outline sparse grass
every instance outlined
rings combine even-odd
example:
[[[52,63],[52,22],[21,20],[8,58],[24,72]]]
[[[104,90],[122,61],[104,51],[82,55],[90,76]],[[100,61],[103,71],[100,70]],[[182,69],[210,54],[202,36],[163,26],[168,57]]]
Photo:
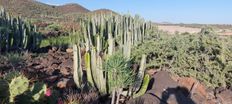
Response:
[[[14,52],[9,52],[11,53],[6,53],[5,56],[6,58],[13,66],[23,61],[24,59],[23,54],[22,53]]]
[[[68,47],[69,46],[71,42],[70,41],[70,37],[68,36],[61,36],[57,37],[52,37],[47,39],[43,39],[41,43],[40,47],[53,46],[64,47]]]

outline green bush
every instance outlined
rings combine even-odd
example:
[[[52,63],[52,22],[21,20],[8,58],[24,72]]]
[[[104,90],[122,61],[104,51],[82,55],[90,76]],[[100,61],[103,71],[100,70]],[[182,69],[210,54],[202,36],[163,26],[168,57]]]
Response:
[[[46,27],[48,28],[45,29],[52,31],[59,31],[61,28],[62,27],[58,24],[54,24],[56,23],[52,24]]]
[[[231,38],[216,36],[218,35],[203,34],[181,35],[169,35],[161,34],[163,35],[158,35],[154,38],[147,40],[142,44],[134,48],[132,54],[135,60],[139,60],[142,54],[148,54],[148,63],[147,67],[153,67],[162,70],[167,70],[180,76],[189,76],[194,77],[203,82],[208,86],[213,88],[217,87],[222,86],[226,87],[231,86],[232,67],[232,42]]]
[[[53,37],[45,39],[42,40],[40,47],[53,46],[65,47],[70,45],[71,43],[70,36],[61,36],[57,37]]]

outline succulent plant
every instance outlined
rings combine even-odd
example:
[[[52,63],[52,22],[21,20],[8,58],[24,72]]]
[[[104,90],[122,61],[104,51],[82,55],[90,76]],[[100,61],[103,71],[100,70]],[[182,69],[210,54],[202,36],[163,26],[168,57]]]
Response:
[[[9,86],[7,81],[2,79],[0,79],[0,100],[8,97],[9,95]]]
[[[10,96],[9,98],[11,103],[14,102],[15,97],[22,94],[26,91],[28,90],[29,86],[29,80],[25,77],[21,75],[20,76],[13,78],[9,85]]]
[[[138,92],[133,95],[133,98],[136,98],[140,96],[144,95],[147,90],[149,84],[150,78],[151,77],[147,74],[146,74],[143,79],[143,81],[141,87]]]
[[[32,84],[31,88],[29,85],[29,81],[22,73],[15,71],[11,71],[13,72],[10,72],[4,76],[4,79],[0,79],[0,100],[9,99],[9,102],[12,103],[33,103],[43,101],[45,98],[45,96],[50,97],[51,95],[51,91],[49,96],[46,95],[48,90],[46,84],[45,84],[41,82],[37,82],[33,84]]]
[[[37,26],[34,26],[29,23],[22,20],[21,17],[15,18],[14,18],[5,11],[4,8],[0,8],[0,29],[0,50],[6,52],[4,51],[8,51],[12,49],[19,49],[32,50],[36,49],[40,45],[41,39],[41,35],[37,32],[36,27]]]
[[[36,84],[35,82],[31,88],[30,88],[33,100],[36,101],[38,101],[44,97],[47,90],[47,88],[46,84],[45,84],[41,82],[36,82]]]

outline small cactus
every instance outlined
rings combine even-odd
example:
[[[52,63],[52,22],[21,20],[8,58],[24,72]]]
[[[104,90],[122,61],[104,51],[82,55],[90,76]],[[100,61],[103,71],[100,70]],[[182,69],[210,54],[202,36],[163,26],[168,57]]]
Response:
[[[10,95],[10,101],[11,103],[14,102],[15,97],[22,94],[26,91],[28,90],[29,84],[29,80],[25,77],[21,75],[19,77],[13,78],[9,85]]]
[[[9,86],[7,81],[2,79],[0,79],[0,99],[3,98],[7,98],[9,95]]]
[[[47,92],[47,88],[46,84],[45,84],[41,82],[39,82],[35,83],[31,88],[31,91],[33,100],[37,101],[45,96],[46,90]]]
[[[143,79],[143,82],[141,87],[139,91],[137,92],[139,93],[134,94],[133,97],[134,98],[138,97],[144,94],[145,94],[146,91],[149,84],[150,78],[151,77],[147,74],[146,74]]]

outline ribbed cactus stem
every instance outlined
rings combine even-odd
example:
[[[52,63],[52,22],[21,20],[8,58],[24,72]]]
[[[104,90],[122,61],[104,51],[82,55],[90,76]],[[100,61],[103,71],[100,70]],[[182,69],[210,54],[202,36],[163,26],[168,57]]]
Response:
[[[146,65],[146,55],[142,55],[142,57],[139,70],[136,77],[136,81],[134,85],[134,89],[136,93],[138,90],[139,90],[142,83],[145,71]]]
[[[96,46],[97,50],[97,54],[100,54],[102,50],[102,40],[100,36],[98,34],[97,38],[97,42]]]
[[[91,64],[91,59],[90,52],[86,52],[85,55],[85,65],[86,69],[87,77],[88,82],[92,85],[90,86],[94,86],[94,83],[92,75]]]
[[[26,22],[22,20],[20,16],[16,18],[11,17],[4,9],[1,9],[0,14],[1,14],[0,17],[1,18],[0,21],[1,22],[0,27],[2,27],[6,28],[6,31],[2,31],[2,35],[1,49],[6,49],[3,51],[7,51],[11,49],[25,49],[29,50],[32,49],[36,49],[40,41],[38,40],[41,38],[38,38],[40,34],[37,33],[36,27],[35,25],[33,29],[29,28],[31,27],[31,24]],[[24,41],[27,40],[27,42]],[[32,35],[35,34],[37,35]]]
[[[103,65],[102,67],[103,62],[101,57],[99,56],[97,56],[97,73],[99,77],[98,76],[100,86],[99,87],[100,93],[102,94],[106,94],[107,93],[106,86],[106,79],[104,77],[104,71],[102,69]]]
[[[113,38],[109,38],[108,41],[109,46],[108,49],[108,54],[109,56],[112,55],[115,49],[114,46],[115,48],[115,42]]]
[[[146,74],[143,79],[143,81],[141,85],[141,87],[137,93],[133,95],[133,98],[136,98],[145,94],[147,90],[149,84],[150,78],[151,77],[147,74]]]
[[[73,62],[74,62],[73,66],[74,70],[73,77],[75,82],[78,88],[79,87],[80,88],[81,87],[82,75],[82,69],[81,62],[82,62],[81,58],[80,47],[78,45],[74,44],[73,47]]]

